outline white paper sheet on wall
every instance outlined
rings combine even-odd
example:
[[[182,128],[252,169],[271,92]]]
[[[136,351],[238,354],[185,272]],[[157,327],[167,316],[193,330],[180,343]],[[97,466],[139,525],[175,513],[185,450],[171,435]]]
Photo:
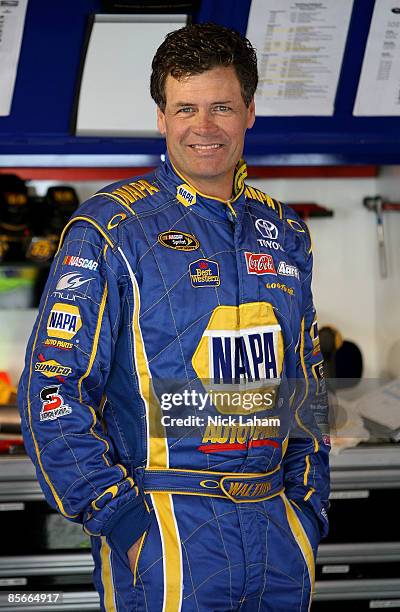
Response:
[[[0,3],[0,102],[0,116],[8,116],[10,113],[15,81],[20,51],[27,4],[27,0],[1,0]]]
[[[336,92],[353,4],[353,0],[324,0],[316,2],[308,2],[292,0],[252,0],[248,23],[247,36],[258,51],[260,81],[256,96],[256,115],[267,116],[333,115]]]
[[[76,134],[86,136],[154,136],[158,134],[156,124],[156,107],[150,96],[149,88],[152,58],[155,52],[164,39],[167,33],[186,25],[186,15],[104,15],[96,15],[86,56],[80,90],[76,127]]]
[[[368,38],[353,114],[357,116],[400,116],[400,0],[379,0],[375,5]]]

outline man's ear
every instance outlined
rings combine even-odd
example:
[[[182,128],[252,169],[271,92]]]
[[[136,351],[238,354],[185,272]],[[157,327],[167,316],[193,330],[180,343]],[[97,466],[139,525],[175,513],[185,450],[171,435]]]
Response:
[[[252,128],[255,122],[255,104],[254,97],[253,97],[249,105],[248,110],[248,114],[247,127],[248,129]]]
[[[166,134],[166,128],[165,115],[161,110],[159,106],[157,106],[157,125],[158,129],[162,136]]]

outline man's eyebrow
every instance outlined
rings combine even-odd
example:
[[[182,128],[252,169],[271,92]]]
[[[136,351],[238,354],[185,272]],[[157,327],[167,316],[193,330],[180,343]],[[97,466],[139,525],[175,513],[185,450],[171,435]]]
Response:
[[[197,106],[199,104],[192,102],[187,102],[179,101],[175,103],[174,102],[173,106],[176,107]],[[231,100],[217,101],[219,100],[211,102],[211,105],[222,105],[231,104],[232,102]]]
[[[196,106],[196,104],[192,102],[182,102],[180,101],[173,104],[174,107],[178,107],[191,106]]]

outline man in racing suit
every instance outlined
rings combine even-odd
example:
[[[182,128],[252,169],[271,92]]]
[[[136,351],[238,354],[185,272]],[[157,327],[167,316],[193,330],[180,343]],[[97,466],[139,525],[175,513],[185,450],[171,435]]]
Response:
[[[94,579],[103,610],[165,612],[261,610],[289,612],[309,609],[314,579],[314,559],[320,538],[327,533],[328,463],[329,438],[324,435],[327,409],[316,320],[311,291],[312,254],[308,230],[291,209],[245,183],[246,169],[241,157],[246,129],[254,125],[254,93],[257,83],[256,55],[249,42],[233,31],[211,24],[188,26],[168,35],[153,60],[152,93],[158,107],[158,125],[167,142],[167,159],[152,174],[115,183],[93,196],[79,208],[65,229],[40,306],[38,317],[29,344],[19,394],[24,439],[48,502],[70,520],[80,522],[91,537],[95,564]],[[228,406],[216,394],[227,389]]]

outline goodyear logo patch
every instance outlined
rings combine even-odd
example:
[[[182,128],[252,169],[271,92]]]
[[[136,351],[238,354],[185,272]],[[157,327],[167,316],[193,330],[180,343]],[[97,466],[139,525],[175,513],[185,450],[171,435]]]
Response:
[[[47,324],[47,332],[49,337],[59,338],[69,340],[73,338],[82,326],[82,322],[80,312],[78,307],[74,305],[62,303],[57,303],[52,307]]]
[[[189,271],[192,287],[215,287],[220,285],[219,267],[217,262],[206,259],[200,259],[189,264]]]
[[[295,293],[293,288],[286,285],[287,284],[276,282],[272,282],[274,283],[266,283],[265,286],[268,289],[273,289],[271,290],[277,289],[294,297]]]
[[[198,249],[200,245],[199,241],[197,239],[194,235],[182,232],[174,231],[170,231],[164,232],[158,235],[158,241],[162,246],[176,250],[185,251],[193,251]]]
[[[176,198],[185,206],[190,206],[196,203],[196,191],[189,185],[185,183],[177,186],[177,191]]]
[[[63,376],[67,376],[71,374],[72,368],[62,365],[58,362],[54,360],[47,360],[45,361],[40,361],[35,363],[35,371],[40,372],[47,377]]]

